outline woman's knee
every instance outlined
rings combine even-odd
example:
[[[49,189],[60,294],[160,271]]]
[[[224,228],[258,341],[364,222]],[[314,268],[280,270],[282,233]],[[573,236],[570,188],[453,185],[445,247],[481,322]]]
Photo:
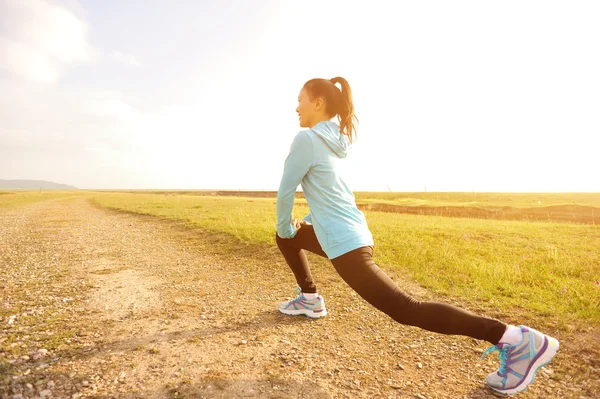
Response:
[[[410,313],[420,312],[419,311],[422,306],[424,302],[422,302],[413,297],[409,294],[405,292],[397,285],[394,290],[394,294],[395,302],[399,304]]]
[[[280,237],[277,233],[275,233],[276,239],[276,243],[279,249],[281,250],[284,248],[288,248],[291,240],[289,239],[284,239]]]

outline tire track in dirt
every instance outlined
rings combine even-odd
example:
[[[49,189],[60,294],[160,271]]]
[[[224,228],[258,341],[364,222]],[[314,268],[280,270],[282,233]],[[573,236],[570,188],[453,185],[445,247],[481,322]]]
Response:
[[[7,314],[17,308],[11,298],[41,282],[45,291],[64,290],[66,296],[56,295],[56,302],[30,295],[19,311],[38,308],[57,315],[69,333],[59,334],[44,356],[33,359],[44,339],[31,342],[33,328],[23,330],[20,317],[5,329],[0,360],[6,375],[2,381],[2,397],[36,397],[43,393],[56,397],[213,398],[415,398],[487,398],[492,396],[481,384],[498,363],[492,356],[480,361],[479,356],[485,344],[469,338],[431,334],[412,327],[400,326],[368,305],[343,283],[328,262],[311,256],[314,273],[331,314],[320,321],[284,316],[274,310],[277,302],[293,295],[293,277],[274,246],[270,252],[252,255],[244,246],[224,254],[214,249],[219,240],[204,232],[186,229],[180,223],[100,209],[83,197],[72,200],[51,200],[0,213],[2,224],[2,262],[11,267],[12,276],[1,281],[9,292],[4,299]],[[550,378],[550,373],[539,373],[535,384],[520,397],[585,397],[586,387],[569,387]],[[26,351],[31,355],[26,361],[20,357]],[[38,277],[30,278],[31,266]]]

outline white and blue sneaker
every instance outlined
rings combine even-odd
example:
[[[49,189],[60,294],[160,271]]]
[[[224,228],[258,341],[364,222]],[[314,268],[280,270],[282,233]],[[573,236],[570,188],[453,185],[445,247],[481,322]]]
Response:
[[[531,328],[524,326],[519,326],[522,336],[521,343],[515,344],[499,343],[489,348],[483,353],[482,358],[489,353],[499,351],[500,368],[486,377],[486,385],[495,392],[504,395],[512,395],[524,391],[534,380],[537,371],[546,364],[550,363],[557,353],[559,349],[559,341],[556,339]]]
[[[279,303],[278,310],[282,313],[289,315],[305,315],[311,318],[319,318],[327,315],[324,300],[322,296],[319,296],[315,299],[307,299],[303,294],[299,286],[296,289],[297,298],[286,302]]]

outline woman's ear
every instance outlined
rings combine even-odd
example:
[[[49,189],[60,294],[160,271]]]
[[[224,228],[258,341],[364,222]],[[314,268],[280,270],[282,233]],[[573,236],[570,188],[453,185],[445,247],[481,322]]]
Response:
[[[320,110],[322,109],[324,105],[324,101],[323,98],[319,97],[318,97],[315,102],[315,110],[319,111]]]

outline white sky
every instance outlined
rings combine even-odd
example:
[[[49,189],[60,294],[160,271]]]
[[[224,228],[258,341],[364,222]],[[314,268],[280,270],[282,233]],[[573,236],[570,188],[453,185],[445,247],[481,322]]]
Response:
[[[277,189],[292,138],[300,129],[295,111],[298,92],[305,81],[315,77],[344,76],[352,85],[356,112],[360,120],[359,137],[349,161],[354,190],[362,191],[474,191],[600,191],[598,148],[600,119],[600,2],[511,1],[497,2],[471,1],[296,1],[288,0],[188,1],[82,1],[0,0],[0,179],[39,179],[74,185],[79,188],[250,189]]]

